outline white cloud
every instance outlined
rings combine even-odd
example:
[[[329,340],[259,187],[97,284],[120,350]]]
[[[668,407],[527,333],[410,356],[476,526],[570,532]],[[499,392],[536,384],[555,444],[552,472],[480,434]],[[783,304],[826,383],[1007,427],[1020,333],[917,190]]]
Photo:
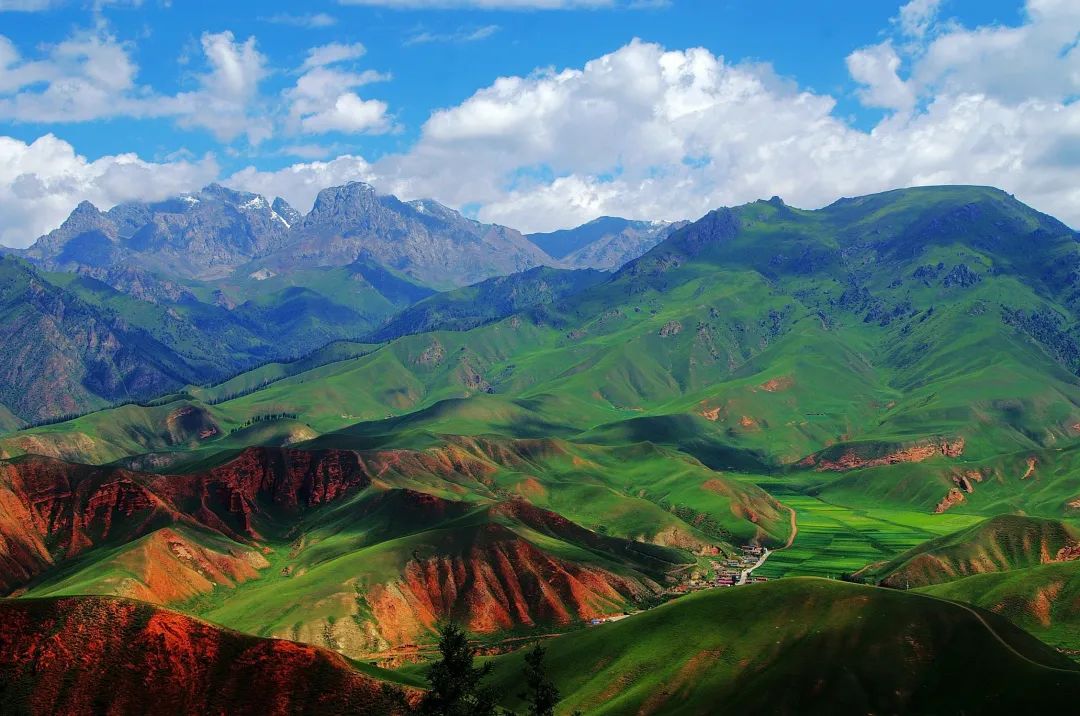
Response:
[[[1076,97],[1075,51],[1062,43],[1080,30],[1069,3],[1040,0],[1029,5],[1030,20],[1017,28],[937,28],[925,53],[913,58],[914,70],[903,74],[902,59],[890,42],[857,51],[848,61],[853,77],[863,85],[863,102],[903,112],[884,117],[871,131],[859,130],[837,116],[833,97],[804,90],[760,64],[732,64],[706,50],[667,51],[655,44],[634,42],[579,69],[543,70],[526,77],[502,77],[457,106],[433,112],[413,150],[374,163],[375,184],[408,198],[431,196],[452,205],[478,204],[480,218],[534,231],[576,224],[604,213],[671,219],[696,217],[711,208],[778,194],[797,206],[819,206],[836,198],[903,186],[936,183],[996,184],[1074,224],[1080,224],[1080,188],[1074,179],[1080,167],[1080,106]],[[978,75],[977,65],[1005,63],[1010,52],[998,46],[1032,50],[1028,87],[1004,70]],[[971,41],[980,47],[973,55],[944,50]],[[1049,41],[1050,49],[1039,51],[1028,44]]]
[[[937,17],[942,0],[911,0],[900,8],[897,20],[903,33],[909,37],[918,38],[925,36],[930,27]]]
[[[865,86],[859,95],[868,106],[905,109],[919,98],[927,99],[947,95],[981,93],[1015,104],[1033,98],[1059,102],[1080,92],[1080,4],[1072,0],[1029,0],[1025,6],[1027,21],[1017,26],[992,25],[967,29],[953,22],[935,25],[939,2],[935,0],[913,0],[902,8],[896,21],[903,36],[897,47],[890,41],[857,50],[847,57],[848,68],[854,79]]]
[[[178,115],[181,126],[205,128],[222,141],[230,141],[244,134],[253,146],[270,137],[273,132],[272,122],[257,104],[260,82],[267,76],[266,57],[258,50],[253,36],[242,42],[238,41],[230,31],[218,33],[204,33],[200,40],[207,64],[207,71],[198,77],[199,90],[179,94],[166,104]]]
[[[1076,45],[1080,30],[1080,3],[1055,0],[1029,0],[1027,7],[1029,21],[1019,26],[992,26],[970,29],[955,27],[938,34],[921,52],[914,62],[910,73],[912,81],[926,94],[935,93],[980,92],[1014,103],[1033,98],[1057,101],[1080,92],[1080,48]]]
[[[497,33],[501,28],[497,25],[486,25],[481,27],[471,28],[460,28],[453,32],[445,33],[425,31],[417,32],[405,41],[405,45],[411,45],[437,43],[466,43],[475,42],[486,39]]]
[[[139,96],[146,91],[135,85],[137,68],[128,55],[128,49],[110,35],[94,31],[82,31],[48,49],[45,56],[35,61],[23,58],[11,40],[0,35],[0,118],[26,122],[84,121],[133,113],[146,115],[152,112],[151,107],[141,102]]]
[[[385,133],[393,127],[387,113],[388,105],[380,100],[364,100],[354,93],[349,92],[337,96],[332,105],[324,108],[319,111],[302,117],[300,121],[303,132],[314,134],[331,132],[360,133]]]
[[[359,43],[349,45],[336,43],[311,49],[300,69],[302,73],[293,87],[282,93],[288,107],[288,127],[291,131],[309,134],[321,134],[331,132],[380,134],[390,131],[394,128],[388,105],[381,100],[363,99],[354,90],[370,83],[390,80],[390,76],[373,70],[358,72],[344,70],[332,66],[353,61],[364,55],[366,49]]]
[[[77,32],[68,39],[48,48],[40,59],[24,59],[10,39],[0,36],[0,118],[18,122],[81,122],[120,116],[141,118],[174,117],[182,127],[207,129],[223,142],[245,134],[252,145],[270,136],[273,127],[263,112],[257,111],[258,85],[267,73],[265,57],[257,50],[254,37],[240,43],[231,32],[202,34],[201,45],[206,61],[206,71],[195,78],[199,88],[173,96],[162,96],[136,83],[138,67],[129,55],[130,47],[101,29]]]
[[[852,78],[863,86],[859,91],[859,96],[865,106],[902,110],[909,110],[915,103],[915,92],[898,74],[902,61],[889,40],[880,44],[860,49],[850,54],[846,59],[847,68]]]
[[[311,48],[305,60],[300,69],[304,71],[315,68],[352,60],[362,57],[366,52],[366,48],[360,43],[347,44],[337,43],[332,43],[327,45]]]
[[[319,29],[331,27],[337,24],[337,20],[334,16],[320,12],[321,13],[299,14],[280,13],[265,18],[261,18],[263,21],[275,24],[285,25],[310,29]]]
[[[203,186],[218,175],[219,169],[213,157],[157,163],[146,162],[131,154],[108,156],[91,161],[77,154],[70,144],[49,134],[29,144],[9,137],[0,137],[0,214],[5,218],[0,225],[0,244],[18,247],[27,246],[40,235],[58,226],[81,200],[90,200],[104,210],[119,202],[133,200],[155,200]]]

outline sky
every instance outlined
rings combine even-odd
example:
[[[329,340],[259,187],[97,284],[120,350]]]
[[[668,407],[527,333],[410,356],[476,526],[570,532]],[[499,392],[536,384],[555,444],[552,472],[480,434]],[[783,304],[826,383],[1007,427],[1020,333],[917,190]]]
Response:
[[[21,248],[56,227],[82,199],[105,209],[123,201],[159,200],[215,182],[284,199],[306,212],[319,189],[359,179],[404,199],[433,198],[482,220],[532,232],[573,226],[606,214],[642,219],[693,219],[716,207],[779,195],[792,205],[815,209],[839,198],[913,185],[964,183],[996,185],[1076,227],[1080,220],[1080,0],[556,0],[259,0],[0,0],[0,244]]]

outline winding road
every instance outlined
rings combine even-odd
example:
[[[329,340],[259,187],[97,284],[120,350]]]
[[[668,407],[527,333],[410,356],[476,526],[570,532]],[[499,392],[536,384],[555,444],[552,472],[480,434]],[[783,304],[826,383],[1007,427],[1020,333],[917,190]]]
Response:
[[[762,566],[773,551],[766,549],[756,564],[742,571],[736,585],[745,585],[752,572]],[[791,528],[788,540],[783,547],[778,547],[776,551],[790,548],[794,542],[798,533],[796,511],[792,508],[785,505],[784,507],[790,511],[790,524]]]

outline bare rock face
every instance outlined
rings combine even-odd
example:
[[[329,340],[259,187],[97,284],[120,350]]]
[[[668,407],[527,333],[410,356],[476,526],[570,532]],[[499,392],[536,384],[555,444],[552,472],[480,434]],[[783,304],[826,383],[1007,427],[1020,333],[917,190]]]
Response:
[[[299,267],[347,266],[359,260],[372,261],[434,287],[456,287],[557,262],[515,230],[503,226],[482,224],[432,200],[402,201],[359,181],[321,191],[306,217],[279,197],[272,202],[257,194],[237,191],[213,184],[200,191],[159,202],[121,204],[103,213],[87,201],[79,205],[62,226],[42,238],[20,255],[50,270],[83,271],[123,291],[131,278],[111,279],[117,267],[175,278],[216,279],[254,261],[258,264],[253,273],[279,274]]]
[[[273,257],[272,265],[287,265],[298,262],[322,266],[348,264],[360,258],[368,258],[430,285],[443,287],[467,285],[498,275],[506,275],[555,262],[516,230],[501,226],[482,224],[432,200],[402,201],[393,196],[380,194],[371,186],[359,181],[321,191],[311,211],[295,229],[289,249]]]
[[[199,192],[153,203],[126,203],[102,212],[87,202],[81,204],[61,227],[38,240],[24,255],[51,270],[110,269],[122,264],[183,278],[212,278],[226,275],[239,265],[283,247],[287,240],[290,222],[273,209],[266,199],[256,194],[235,191],[213,183]]]
[[[659,334],[662,337],[669,337],[677,335],[682,331],[682,324],[678,321],[673,320],[668,322],[660,329]]]

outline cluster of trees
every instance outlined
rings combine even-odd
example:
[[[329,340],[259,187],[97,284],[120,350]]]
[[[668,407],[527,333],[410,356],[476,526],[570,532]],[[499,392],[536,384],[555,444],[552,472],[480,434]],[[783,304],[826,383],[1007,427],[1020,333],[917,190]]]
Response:
[[[501,696],[495,688],[485,682],[492,669],[491,663],[475,665],[476,652],[469,644],[466,632],[457,624],[449,623],[440,629],[439,658],[427,671],[428,690],[414,709],[408,709],[402,702],[401,711],[419,716],[512,716],[498,706]],[[554,716],[556,706],[561,700],[560,691],[546,674],[545,649],[538,642],[526,655],[522,677],[524,689],[518,696],[526,703],[528,716]],[[575,712],[574,716],[580,716],[580,712]]]
[[[248,419],[240,425],[232,429],[230,435],[257,423],[288,419],[295,420],[299,420],[299,414],[290,412],[281,412],[279,413],[271,413],[255,415]]]

